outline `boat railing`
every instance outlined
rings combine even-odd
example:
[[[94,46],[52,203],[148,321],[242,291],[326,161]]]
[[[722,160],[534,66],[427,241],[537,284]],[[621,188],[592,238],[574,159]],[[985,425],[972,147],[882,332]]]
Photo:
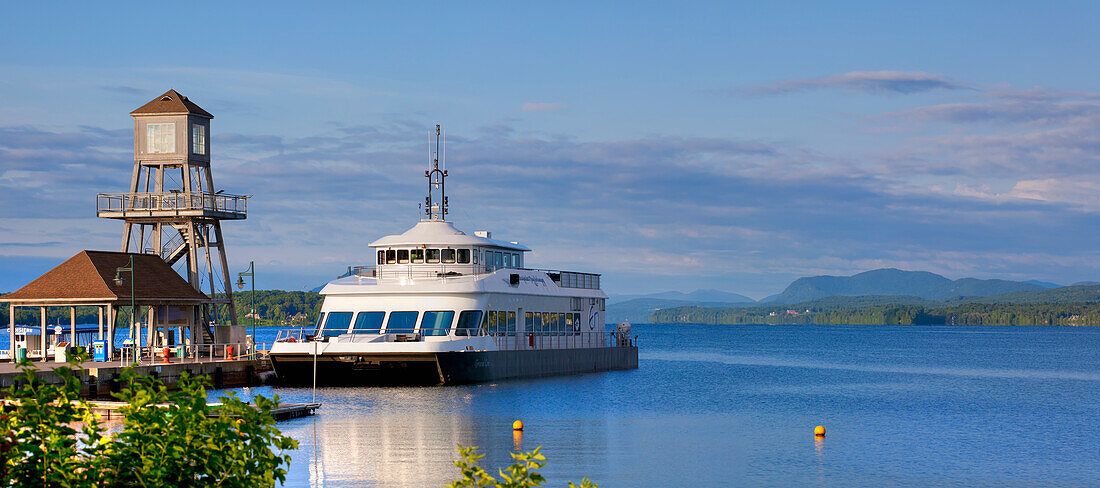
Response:
[[[278,343],[283,342],[306,342],[313,339],[316,334],[316,328],[312,327],[309,328],[301,327],[299,328],[282,329],[278,331],[276,338],[274,342]]]
[[[503,350],[562,349],[601,347],[628,347],[636,345],[636,338],[618,331],[598,332],[573,332],[569,333],[533,331],[531,332],[504,332],[492,334],[497,347]]]
[[[393,279],[438,278],[446,279],[467,276],[475,277],[492,273],[502,269],[506,270],[510,269],[541,272],[545,274],[560,287],[588,289],[600,289],[600,274],[533,268],[511,268],[488,265],[454,264],[433,264],[427,265],[413,264],[404,267],[384,268],[369,265],[349,267],[348,272],[345,276],[376,278],[380,280]]]

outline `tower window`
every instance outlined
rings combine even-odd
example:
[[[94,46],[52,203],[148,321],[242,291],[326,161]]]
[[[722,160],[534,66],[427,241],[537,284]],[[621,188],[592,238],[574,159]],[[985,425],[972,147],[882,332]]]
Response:
[[[170,123],[147,124],[147,153],[158,154],[175,153],[175,124]]]
[[[205,148],[206,142],[205,126],[198,124],[192,124],[192,152],[195,154],[202,155],[206,154]]]

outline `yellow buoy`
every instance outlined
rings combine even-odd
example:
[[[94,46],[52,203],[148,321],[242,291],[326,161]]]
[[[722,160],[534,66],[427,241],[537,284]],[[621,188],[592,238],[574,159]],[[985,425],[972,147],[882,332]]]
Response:
[[[825,435],[825,429],[823,426],[819,425],[815,427],[814,432],[815,436],[820,437],[826,436]]]
[[[513,422],[513,430],[518,431],[522,431],[524,427],[523,421],[517,420]]]

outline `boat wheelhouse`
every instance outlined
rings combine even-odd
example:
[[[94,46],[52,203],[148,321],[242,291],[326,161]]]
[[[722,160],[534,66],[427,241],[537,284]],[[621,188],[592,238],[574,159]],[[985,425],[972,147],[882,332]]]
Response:
[[[607,297],[600,288],[600,274],[524,267],[528,248],[515,242],[496,240],[486,230],[467,235],[445,219],[448,210],[444,186],[446,174],[435,157],[426,175],[430,179],[425,218],[403,234],[386,236],[370,244],[374,265],[351,267],[348,273],[323,287],[324,302],[314,329],[281,332],[269,355],[281,382],[308,383],[315,374],[317,383],[392,383],[443,384],[508,378],[637,368],[637,349],[625,330],[606,331],[604,310]]]

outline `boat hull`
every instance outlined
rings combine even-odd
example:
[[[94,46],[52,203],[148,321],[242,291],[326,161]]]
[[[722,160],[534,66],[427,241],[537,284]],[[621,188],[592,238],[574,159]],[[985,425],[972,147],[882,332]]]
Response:
[[[464,351],[396,354],[320,355],[316,357],[316,376],[318,385],[438,385],[472,383],[514,378],[550,376],[633,369],[638,368],[638,350],[636,346],[586,348],[489,351]],[[314,356],[306,354],[272,354],[271,359],[280,385],[311,385],[314,377]]]

